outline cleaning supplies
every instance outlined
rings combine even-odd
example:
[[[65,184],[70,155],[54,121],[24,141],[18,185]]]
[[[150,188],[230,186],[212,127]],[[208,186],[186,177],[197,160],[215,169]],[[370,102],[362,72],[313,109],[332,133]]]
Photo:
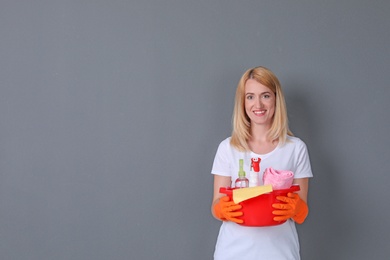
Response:
[[[249,190],[254,189],[264,189],[263,186],[259,186],[251,188],[240,189],[221,187],[219,192],[227,195],[234,201],[243,206],[240,210],[243,214],[240,218],[245,222],[241,225],[250,227],[253,226],[259,227],[262,226],[272,226],[279,225],[287,221],[275,221],[274,218],[276,217],[280,217],[282,216],[277,216],[271,213],[277,209],[271,205],[274,204],[280,204],[284,203],[276,199],[277,197],[282,196],[289,196],[286,194],[300,191],[300,185],[294,185],[290,187],[292,188],[281,190],[275,190],[244,200],[245,201],[238,200],[237,195],[241,196],[242,195],[249,195],[247,194],[238,194],[241,193],[245,193]],[[304,215],[304,210],[300,210],[300,211],[296,213],[296,217],[293,217],[296,222],[301,221],[301,215],[305,216]]]
[[[249,187],[252,187],[259,186],[259,178],[260,166],[261,158],[251,158],[251,165],[249,177]]]
[[[238,204],[239,203],[258,196],[262,195],[266,193],[269,193],[273,191],[272,186],[273,185],[263,185],[261,186],[251,187],[243,189],[233,189],[233,201]]]
[[[265,171],[263,177],[263,181],[264,185],[271,184],[274,190],[282,189],[286,189],[290,188],[293,183],[294,175],[295,174],[291,171],[285,170],[278,170],[271,168],[273,167],[268,167]]]
[[[244,161],[243,159],[239,159],[239,166],[238,177],[235,182],[235,188],[245,188],[249,187],[249,181],[246,177],[246,174],[243,168]]]

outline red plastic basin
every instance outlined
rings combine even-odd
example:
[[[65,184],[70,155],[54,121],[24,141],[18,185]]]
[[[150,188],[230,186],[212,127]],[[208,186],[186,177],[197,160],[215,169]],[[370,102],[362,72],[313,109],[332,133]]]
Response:
[[[245,221],[241,225],[246,226],[254,226],[258,227],[265,226],[273,226],[282,224],[287,221],[275,221],[272,219],[276,216],[271,212],[275,210],[272,206],[272,204],[277,203],[285,203],[276,199],[277,196],[287,196],[287,193],[292,192],[299,191],[300,189],[299,185],[293,185],[289,189],[273,190],[272,192],[263,194],[238,203],[243,206],[242,207],[243,216],[239,217]],[[232,201],[233,192],[234,188],[230,188],[220,187],[220,193],[223,193],[229,196]]]

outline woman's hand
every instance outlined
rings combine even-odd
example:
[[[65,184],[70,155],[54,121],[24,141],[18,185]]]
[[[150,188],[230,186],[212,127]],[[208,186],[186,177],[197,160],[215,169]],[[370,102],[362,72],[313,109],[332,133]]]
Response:
[[[297,224],[302,224],[306,218],[308,214],[308,207],[305,201],[300,198],[298,194],[294,193],[288,193],[287,197],[285,196],[277,196],[277,199],[286,203],[276,203],[272,205],[273,208],[278,209],[272,212],[277,217],[274,217],[274,221],[284,221],[292,217]]]
[[[236,218],[241,216],[243,215],[242,211],[237,211],[242,208],[242,206],[231,201],[229,197],[225,196],[220,198],[218,202],[214,204],[213,208],[214,212],[214,215],[218,218],[223,221],[231,221],[236,223],[241,224],[244,222],[242,219]]]

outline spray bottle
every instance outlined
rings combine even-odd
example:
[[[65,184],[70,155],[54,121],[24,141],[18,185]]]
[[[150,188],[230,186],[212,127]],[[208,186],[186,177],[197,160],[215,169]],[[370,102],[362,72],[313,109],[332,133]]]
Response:
[[[239,168],[238,177],[235,182],[235,188],[245,188],[249,187],[249,181],[246,177],[245,175],[246,175],[245,171],[243,169],[244,160],[243,159],[239,159]]]
[[[259,186],[259,178],[260,166],[261,158],[251,158],[251,167],[249,177],[249,187],[252,187]]]

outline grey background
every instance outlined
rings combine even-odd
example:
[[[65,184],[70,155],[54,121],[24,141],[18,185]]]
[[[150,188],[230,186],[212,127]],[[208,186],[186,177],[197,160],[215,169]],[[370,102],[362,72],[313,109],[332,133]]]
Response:
[[[239,78],[246,69],[259,65],[268,66],[279,77],[286,94],[291,130],[308,145],[315,176],[310,183],[310,214],[306,222],[298,228],[301,243],[302,259],[386,259],[390,254],[388,235],[390,230],[388,201],[389,169],[389,75],[390,1],[339,0],[319,1],[123,1],[54,1],[0,1],[0,259],[211,259],[220,223],[212,218],[209,210],[212,194],[211,166],[219,142],[230,135],[234,93]]]

